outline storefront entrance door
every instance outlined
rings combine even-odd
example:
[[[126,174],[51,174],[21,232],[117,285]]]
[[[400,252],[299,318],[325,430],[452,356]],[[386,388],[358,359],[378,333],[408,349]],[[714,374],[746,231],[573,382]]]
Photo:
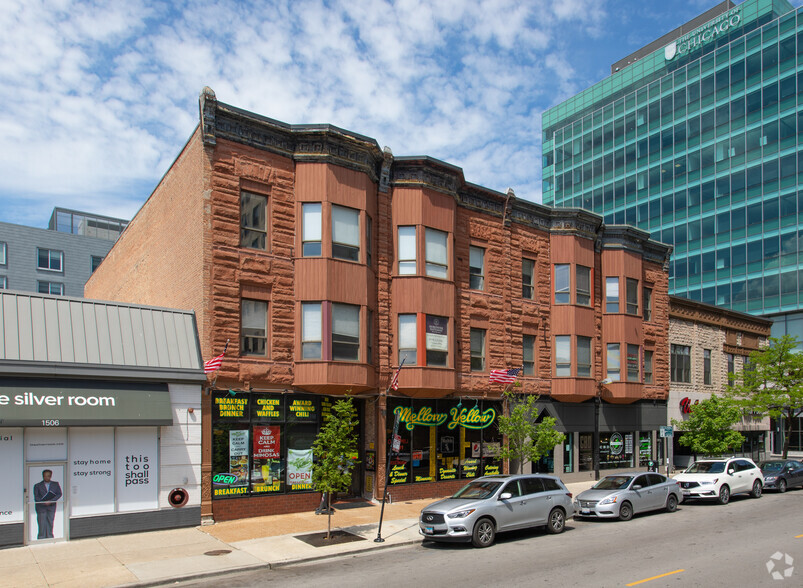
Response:
[[[27,543],[31,543],[49,540],[61,540],[67,538],[65,511],[67,484],[65,480],[65,463],[40,463],[28,466],[26,479],[27,515],[26,535]]]

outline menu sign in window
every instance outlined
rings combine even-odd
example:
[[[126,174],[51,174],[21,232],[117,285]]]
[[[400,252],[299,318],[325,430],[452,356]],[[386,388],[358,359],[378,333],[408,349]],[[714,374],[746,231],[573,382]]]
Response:
[[[463,478],[474,478],[478,476],[478,472],[479,468],[480,460],[476,458],[468,458],[463,461],[462,470]]]
[[[500,467],[501,466],[497,465],[486,464],[484,468],[484,475],[496,475],[500,474]]]
[[[317,422],[318,414],[318,407],[316,401],[312,399],[294,398],[290,397],[287,401],[288,418],[298,422]]]
[[[252,417],[259,420],[278,421],[283,420],[283,403],[281,397],[270,396],[255,396],[253,402],[252,410],[253,412]]]
[[[457,475],[457,471],[455,467],[451,467],[447,468],[441,467],[438,471],[438,480],[452,480],[456,479]]]
[[[249,419],[248,410],[249,399],[247,395],[237,395],[230,392],[215,396],[213,400],[214,407],[213,412],[215,418],[221,420],[245,420]]]
[[[401,463],[392,465],[389,475],[389,483],[392,485],[407,483],[409,478],[409,469],[407,463]]]

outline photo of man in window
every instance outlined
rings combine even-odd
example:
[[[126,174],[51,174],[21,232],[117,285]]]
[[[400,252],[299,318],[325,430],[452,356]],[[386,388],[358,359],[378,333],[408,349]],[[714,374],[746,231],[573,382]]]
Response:
[[[42,471],[42,481],[34,485],[34,493],[35,509],[37,514],[38,532],[37,539],[41,539],[54,538],[53,532],[55,516],[57,508],[57,502],[62,496],[62,491],[58,482],[51,480],[52,476],[52,470],[46,469]]]

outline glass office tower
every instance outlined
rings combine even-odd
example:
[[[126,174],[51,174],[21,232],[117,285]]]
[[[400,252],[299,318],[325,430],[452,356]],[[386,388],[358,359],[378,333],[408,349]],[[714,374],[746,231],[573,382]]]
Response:
[[[790,333],[803,340],[803,70],[803,9],[795,11],[786,0],[749,0],[737,5],[727,1],[614,65],[611,76],[543,113],[543,203],[552,206],[585,208],[603,215],[606,223],[634,225],[650,232],[653,238],[674,245],[669,285],[672,294],[774,319],[773,336]]]

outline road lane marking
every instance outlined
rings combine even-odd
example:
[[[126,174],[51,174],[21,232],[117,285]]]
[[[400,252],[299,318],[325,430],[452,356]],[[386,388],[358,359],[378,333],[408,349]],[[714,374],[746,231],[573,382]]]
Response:
[[[628,587],[635,586],[644,583],[657,579],[658,579],[685,571],[684,569],[679,569],[674,571],[666,573],[645,579],[631,583],[625,585]]]
[[[799,535],[794,538],[803,538],[803,535]]]

